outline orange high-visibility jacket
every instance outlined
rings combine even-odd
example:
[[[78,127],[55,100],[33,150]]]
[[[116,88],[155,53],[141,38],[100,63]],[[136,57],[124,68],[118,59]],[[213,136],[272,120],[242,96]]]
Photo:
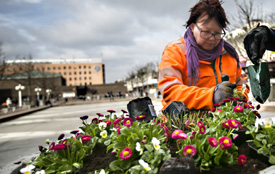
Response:
[[[200,78],[197,82],[195,86],[188,86],[188,79],[187,66],[186,53],[184,41],[183,37],[177,41],[171,43],[167,45],[163,53],[161,61],[159,67],[159,78],[158,87],[161,93],[163,98],[162,102],[164,110],[172,101],[178,101],[182,102],[191,110],[211,110],[213,107],[213,98],[214,90],[217,84],[222,82],[221,76],[225,74],[229,75],[229,81],[233,84],[237,84],[237,90],[241,92],[242,84],[247,84],[245,79],[242,79],[241,73],[242,69],[237,67],[237,61],[232,57],[223,49],[222,55],[217,58],[213,63],[199,60]],[[244,95],[248,99],[247,95],[249,91],[249,87],[246,85],[246,89]]]

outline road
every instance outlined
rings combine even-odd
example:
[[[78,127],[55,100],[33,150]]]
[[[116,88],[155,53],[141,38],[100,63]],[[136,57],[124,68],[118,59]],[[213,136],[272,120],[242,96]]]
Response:
[[[88,115],[90,120],[95,117],[98,112],[103,114],[107,114],[107,110],[110,109],[117,111],[117,114],[122,114],[121,109],[127,110],[127,105],[129,101],[121,101],[117,102],[98,103],[77,105],[63,106],[54,107],[50,108],[27,115],[0,124],[0,174],[2,169],[5,169],[5,166],[10,166],[15,162],[20,161],[24,157],[38,152],[38,145],[45,145],[45,140],[49,138],[50,141],[56,141],[58,136],[63,133],[67,136],[70,136],[70,131],[79,129],[82,123],[79,117],[84,115]],[[161,110],[161,103],[158,101],[153,101],[154,106],[156,111]]]
[[[3,173],[3,171],[7,171],[7,166],[12,166],[16,162],[20,161],[25,157],[32,154],[38,153],[38,145],[46,145],[44,140],[48,139],[51,141],[56,141],[58,136],[63,133],[67,136],[70,136],[70,131],[79,129],[82,123],[79,117],[84,115],[88,115],[90,120],[95,117],[98,112],[103,114],[107,114],[107,110],[110,109],[117,111],[117,114],[122,114],[121,109],[127,110],[127,105],[129,101],[117,101],[113,102],[73,105],[53,107],[40,111],[11,120],[0,124],[0,173]],[[260,112],[263,118],[268,117],[275,117],[273,112]],[[157,113],[161,108],[161,101],[153,101],[154,106]]]

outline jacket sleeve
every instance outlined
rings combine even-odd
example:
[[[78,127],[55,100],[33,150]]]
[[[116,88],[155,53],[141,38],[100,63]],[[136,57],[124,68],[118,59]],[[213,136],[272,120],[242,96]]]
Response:
[[[213,107],[213,95],[215,86],[210,88],[206,87],[188,86],[184,83],[186,76],[182,76],[187,72],[187,69],[185,55],[176,44],[171,45],[170,43],[165,49],[163,53],[161,62],[159,66],[159,79],[158,86],[163,98],[164,107],[166,107],[170,102],[174,101],[178,101],[182,102],[191,110],[196,110],[200,109],[205,110],[211,110]]]

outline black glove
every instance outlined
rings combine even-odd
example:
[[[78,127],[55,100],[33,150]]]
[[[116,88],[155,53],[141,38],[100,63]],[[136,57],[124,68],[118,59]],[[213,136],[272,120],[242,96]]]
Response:
[[[246,36],[244,40],[244,46],[246,50],[248,56],[252,62],[252,63],[257,64],[258,64],[263,55],[266,49],[267,50],[275,51],[275,32],[267,27],[262,25],[263,26],[258,26],[249,32]]]
[[[213,98],[213,102],[214,104],[222,102],[223,100],[233,96],[233,90],[236,86],[236,85],[231,83],[228,81],[224,81],[224,82],[217,84],[216,89],[215,87]]]

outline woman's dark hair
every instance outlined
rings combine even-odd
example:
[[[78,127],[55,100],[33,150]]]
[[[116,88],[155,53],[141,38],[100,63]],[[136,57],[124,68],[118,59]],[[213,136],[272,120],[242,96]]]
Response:
[[[196,23],[197,19],[203,14],[203,15],[207,15],[210,17],[204,22],[206,23],[213,19],[214,17],[218,23],[222,28],[226,28],[227,24],[229,24],[229,22],[226,17],[226,15],[222,6],[221,7],[222,1],[221,2],[218,0],[201,0],[192,8],[191,8],[189,12],[191,13],[189,18],[186,24],[186,27],[193,23]]]

